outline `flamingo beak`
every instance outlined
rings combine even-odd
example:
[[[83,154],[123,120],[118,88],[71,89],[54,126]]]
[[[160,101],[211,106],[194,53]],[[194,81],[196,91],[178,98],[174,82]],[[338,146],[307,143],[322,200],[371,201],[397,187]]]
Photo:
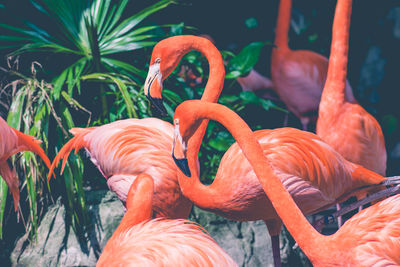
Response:
[[[153,108],[154,106],[158,112],[159,112],[161,116],[168,116],[168,114],[163,104],[163,99],[161,98],[154,98],[149,95],[146,95],[150,102],[151,102]]]
[[[161,63],[157,62],[152,65],[149,68],[148,74],[144,85],[144,92],[146,96],[150,101],[151,103],[161,115],[162,116],[167,116],[168,114],[163,104],[163,100],[161,95],[162,87],[162,77],[160,69],[160,64]]]
[[[183,140],[180,134],[179,129],[179,121],[180,120],[176,119],[174,121],[175,127],[173,144],[172,157],[174,161],[177,166],[182,172],[184,174],[188,177],[191,177],[191,173],[190,170],[186,156],[187,148],[186,144]]]

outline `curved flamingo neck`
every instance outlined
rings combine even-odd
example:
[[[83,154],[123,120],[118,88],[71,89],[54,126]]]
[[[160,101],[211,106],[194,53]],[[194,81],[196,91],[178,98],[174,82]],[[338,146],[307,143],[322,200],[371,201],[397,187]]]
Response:
[[[277,22],[275,30],[275,44],[278,48],[278,50],[283,49],[289,49],[288,44],[288,36],[290,25],[292,0],[280,0],[278,15]]]
[[[294,201],[280,180],[275,174],[264,154],[262,149],[248,125],[235,113],[224,106],[210,103],[206,103],[199,101],[187,101],[180,106],[184,106],[179,109],[194,112],[193,118],[194,122],[198,120],[209,119],[218,121],[228,129],[239,145],[248,161],[252,166],[264,190],[277,212],[289,231],[302,249],[311,260],[320,261],[322,256],[322,251],[329,251],[332,244],[329,242],[329,238],[320,234],[311,226]],[[178,108],[176,113],[178,115]]]
[[[119,234],[129,229],[135,225],[139,223],[152,218],[153,199],[154,189],[154,183],[153,179],[149,176],[145,174],[140,174],[135,180],[131,186],[130,191],[129,189],[126,205],[127,210],[122,219],[119,225],[111,238],[118,237]]]
[[[352,0],[338,0],[335,13],[332,31],[332,35],[331,54],[330,54],[327,78],[321,98],[321,103],[326,102],[331,102],[335,100],[334,102],[342,103],[346,101],[346,81],[348,58],[348,50],[349,34],[352,5]]]
[[[184,49],[180,50],[180,57],[192,50],[200,51],[207,59],[209,63],[209,77],[203,94],[201,98],[202,101],[213,102],[217,102],[223,87],[225,74],[225,70],[221,54],[209,40],[205,38],[194,36],[184,36],[180,45]],[[198,154],[201,144],[204,135],[208,124],[208,120],[204,120],[200,125],[188,143],[188,147],[187,156],[189,165],[193,176],[189,179],[178,171],[178,178],[183,193],[195,203],[200,206],[203,200],[202,198],[198,199],[194,194],[191,198],[193,192],[198,192],[200,191],[209,192],[209,187],[202,184],[199,178],[199,172],[197,164],[198,158]]]
[[[193,36],[194,40],[190,49],[199,51],[206,57],[209,63],[209,78],[205,87],[201,100],[209,102],[217,102],[223,87],[225,74],[225,70],[221,54],[211,42],[207,39]],[[199,149],[209,121],[203,121],[192,138],[188,145],[191,152],[188,151],[188,159],[190,158],[196,163],[194,169],[197,174],[197,161]]]

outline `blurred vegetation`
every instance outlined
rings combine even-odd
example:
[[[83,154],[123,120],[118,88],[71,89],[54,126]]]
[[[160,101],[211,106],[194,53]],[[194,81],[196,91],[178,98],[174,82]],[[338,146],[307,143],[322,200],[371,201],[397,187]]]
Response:
[[[278,1],[266,4],[259,1],[214,1],[208,0],[176,1],[172,0],[150,1],[102,0],[1,0],[0,5],[0,47],[2,55],[0,66],[0,114],[14,127],[43,141],[42,145],[51,160],[71,136],[67,131],[72,127],[85,127],[99,125],[126,118],[143,118],[153,115],[142,88],[147,71],[152,47],[160,40],[170,35],[207,33],[213,37],[226,63],[226,77],[224,89],[219,101],[239,113],[253,129],[281,127],[287,114],[282,103],[260,98],[258,93],[242,92],[235,78],[246,75],[254,67],[265,76],[269,76],[270,53],[272,46]],[[391,30],[395,22],[388,18],[389,10],[397,5],[395,1],[387,1],[377,6],[373,0],[354,1],[350,38],[349,79],[358,100],[381,124],[386,138],[388,154],[388,174],[393,175],[400,170],[400,146],[397,158],[391,155],[400,141],[400,112],[392,95],[400,55],[397,51],[400,43]],[[47,168],[29,152],[13,158],[22,184],[19,213],[14,213],[6,186],[2,179],[0,186],[0,229],[16,223],[15,232],[5,232],[6,238],[29,230],[33,240],[38,223],[49,205],[60,196],[69,213],[67,220],[78,233],[84,233],[86,221],[84,190],[107,188],[104,179],[86,157],[71,155],[63,177],[46,181]],[[294,49],[309,49],[329,57],[332,20],[336,1],[294,1],[290,34],[290,46]],[[197,52],[189,52],[165,82],[163,94],[167,111],[171,117],[176,105],[187,99],[201,98],[208,77],[208,62]],[[210,122],[200,151],[201,175],[204,183],[210,183],[215,175],[221,156],[234,141],[229,133],[217,123]],[[371,46],[380,49],[385,71],[375,84],[366,82],[363,67],[367,65]],[[194,71],[200,82],[189,81],[182,70],[187,67]],[[298,120],[289,113],[289,126],[300,127]],[[170,121],[172,117],[163,118]]]

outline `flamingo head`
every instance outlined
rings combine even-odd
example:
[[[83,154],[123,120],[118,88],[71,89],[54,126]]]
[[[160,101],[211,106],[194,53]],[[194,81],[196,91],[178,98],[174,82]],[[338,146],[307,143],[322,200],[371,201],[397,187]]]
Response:
[[[168,115],[163,105],[162,92],[163,87],[162,83],[173,71],[176,68],[184,54],[186,53],[188,48],[187,44],[188,40],[188,36],[175,36],[164,39],[157,44],[153,50],[148,73],[144,87],[144,91],[146,96],[162,115]]]
[[[189,100],[191,101],[186,101],[179,105],[176,109],[173,122],[174,122],[174,135],[172,156],[176,164],[179,168],[186,176],[191,177],[191,173],[188,165],[187,154],[187,145],[190,139],[193,135],[201,123],[202,119],[196,117],[197,113],[191,109],[190,105],[194,102],[199,102],[196,100]]]

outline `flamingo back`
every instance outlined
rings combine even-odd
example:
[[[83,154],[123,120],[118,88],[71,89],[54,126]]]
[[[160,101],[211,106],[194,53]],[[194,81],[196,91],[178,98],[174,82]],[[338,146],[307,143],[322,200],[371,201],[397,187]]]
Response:
[[[323,109],[321,108],[320,117],[317,123],[317,132],[320,137],[348,160],[367,168],[382,175],[386,174],[386,163],[387,157],[384,138],[381,128],[375,118],[362,108],[359,104],[346,102],[338,109],[329,108],[329,105],[336,105],[325,100]]]
[[[172,125],[164,121],[154,118],[147,118],[143,119],[129,119],[117,121],[98,127],[83,129],[72,129],[76,136],[69,141],[56,157],[52,165],[57,165],[62,157],[65,162],[72,149],[78,149],[84,147],[88,153],[92,162],[94,163],[107,180],[107,184],[112,191],[116,192],[120,200],[125,203],[129,188],[132,183],[139,174],[145,173],[151,176],[154,180],[154,217],[163,216],[174,218],[182,218],[187,217],[190,211],[191,205],[190,201],[182,195],[177,178],[177,170],[171,156],[172,151],[173,129]]]
[[[337,239],[338,244],[342,249],[347,247],[352,257],[348,259],[355,266],[400,266],[400,195],[395,195],[363,210],[345,222],[345,224],[339,229],[335,235]]]
[[[373,184],[375,180],[368,181],[363,184],[358,177],[363,175],[362,170],[355,180],[354,176],[355,170],[359,170],[358,166],[347,161],[332,148],[314,134],[291,128],[282,128],[271,130],[260,130],[255,132],[256,137],[260,143],[266,156],[284,185],[304,214],[308,214],[328,205],[332,205],[339,198],[354,188],[362,186],[369,182]],[[230,187],[231,196],[226,196],[237,201],[231,201],[230,212],[242,210],[256,203],[263,197],[268,203],[262,204],[272,208],[270,202],[266,198],[251,165],[249,164],[237,143],[234,143],[225,154],[221,161],[220,167],[217,174],[220,178],[213,183],[225,183],[225,187]],[[271,219],[263,216],[275,216],[275,212],[252,219]],[[385,179],[379,176],[376,180]],[[246,179],[246,183],[240,182]],[[242,190],[247,194],[241,194]],[[250,214],[261,214],[256,212]],[[229,184],[225,181],[229,179]]]
[[[119,237],[111,241],[115,244],[108,244],[109,249],[104,251],[99,259],[97,266],[174,266],[180,267],[193,266],[221,266],[237,266],[230,256],[226,254],[201,226],[187,220],[179,220],[155,219],[154,220],[146,221],[136,225],[119,235]]]

